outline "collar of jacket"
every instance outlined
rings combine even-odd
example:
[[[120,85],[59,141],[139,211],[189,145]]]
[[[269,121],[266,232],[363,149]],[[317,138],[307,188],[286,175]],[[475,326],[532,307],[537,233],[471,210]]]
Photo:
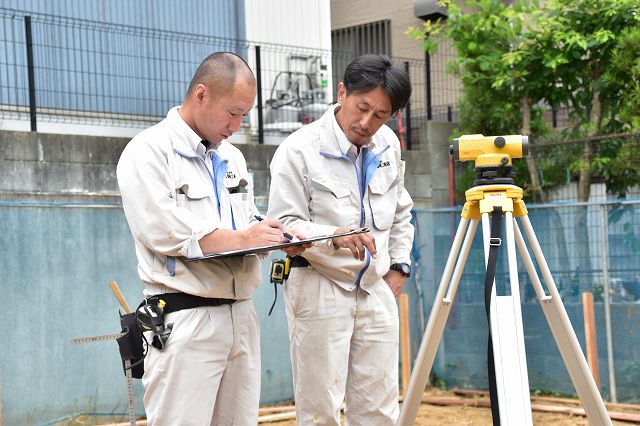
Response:
[[[174,149],[186,156],[197,156],[197,147],[200,143],[201,139],[187,124],[182,118],[177,110],[181,107],[177,106],[167,112],[166,122],[170,129],[177,136],[172,138],[172,145]]]

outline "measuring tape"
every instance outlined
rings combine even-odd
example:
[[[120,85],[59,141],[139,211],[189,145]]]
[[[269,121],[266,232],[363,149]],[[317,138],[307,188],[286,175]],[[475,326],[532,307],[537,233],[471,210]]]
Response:
[[[128,393],[128,400],[130,423],[131,426],[136,426],[135,402],[134,402],[132,377],[131,366],[131,361],[127,358],[124,363],[126,373]]]
[[[117,333],[115,334],[104,335],[98,336],[94,336],[81,338],[77,338],[71,339],[71,343],[85,343],[102,341],[109,340],[115,340],[122,337],[126,335],[126,333]]]
[[[133,380],[131,370],[131,361],[125,358],[124,363],[125,371],[127,382],[130,425],[135,426],[136,422],[135,405],[133,391]],[[114,334],[95,336],[71,339],[71,342],[76,344],[81,343],[87,343],[110,340],[116,340],[126,335],[128,333],[116,333]]]
[[[132,426],[136,426],[135,405],[133,391],[133,380],[131,368],[131,359],[124,359],[124,368],[127,381],[130,424]],[[116,340],[128,334],[129,331],[113,334],[80,338],[71,339],[71,343],[85,343],[112,340]],[[130,314],[132,311],[125,299],[118,285],[115,281],[111,281],[109,286],[120,304],[124,309],[126,314]]]

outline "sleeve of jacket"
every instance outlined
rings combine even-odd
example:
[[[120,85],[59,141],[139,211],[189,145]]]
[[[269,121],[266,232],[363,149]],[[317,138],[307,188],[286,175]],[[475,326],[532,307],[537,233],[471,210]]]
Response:
[[[308,167],[300,145],[302,141],[296,140],[296,134],[294,133],[278,147],[270,165],[271,179],[269,197],[268,217],[279,219],[286,227],[295,229],[306,237],[311,237],[334,234],[338,226],[322,225],[312,222],[309,209],[310,196],[308,186]],[[333,249],[330,243],[316,245],[310,250],[317,249],[331,253]]]
[[[212,217],[199,217],[188,210],[177,205],[174,184],[170,171],[170,162],[168,156],[173,154],[171,149],[160,150],[157,145],[142,139],[133,139],[125,149],[118,163],[117,170],[117,177],[124,210],[131,231],[135,239],[149,249],[161,255],[194,257],[201,253],[198,241],[218,227],[217,219]]]
[[[413,201],[404,186],[405,161],[401,159],[401,152],[399,146],[394,148],[398,168],[398,172],[400,180],[397,186],[398,193],[398,200],[395,211],[394,222],[390,231],[389,240],[389,252],[391,263],[411,263],[410,259],[412,246],[414,237],[414,228],[411,222],[411,211],[413,207]]]

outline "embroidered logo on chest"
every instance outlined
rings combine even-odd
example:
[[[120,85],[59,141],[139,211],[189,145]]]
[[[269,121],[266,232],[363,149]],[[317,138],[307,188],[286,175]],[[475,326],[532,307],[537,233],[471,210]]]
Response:
[[[377,168],[388,167],[391,165],[390,161],[384,161],[380,160],[378,165]]]

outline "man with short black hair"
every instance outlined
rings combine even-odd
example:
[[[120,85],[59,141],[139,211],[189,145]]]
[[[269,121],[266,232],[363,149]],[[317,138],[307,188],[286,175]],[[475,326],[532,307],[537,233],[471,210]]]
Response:
[[[251,295],[261,282],[260,260],[256,256],[232,257],[216,260],[186,262],[191,258],[224,251],[270,245],[282,242],[285,229],[278,220],[256,221],[258,211],[253,200],[253,184],[242,153],[225,140],[240,129],[243,120],[253,106],[256,93],[256,83],[253,73],[242,58],[230,52],[218,52],[207,57],[197,69],[182,105],[171,109],[164,120],[138,134],[126,147],[118,163],[117,174],[124,211],[135,242],[139,275],[145,286],[145,302],[154,312],[163,311],[162,334],[148,335],[149,345],[142,381],[145,387],[144,403],[149,425],[241,425],[254,426],[257,422],[260,391],[260,359],[259,326]],[[288,255],[295,255],[305,249],[301,247],[285,249]]]
[[[408,75],[382,55],[364,55],[350,63],[338,88],[338,103],[318,120],[293,133],[278,147],[271,164],[271,189],[269,199],[269,215],[311,237],[367,227],[371,232],[334,238],[323,244],[318,244],[292,260],[292,268],[285,287],[286,312],[288,320],[297,420],[298,424],[339,425],[341,403],[346,402],[345,417],[349,425],[394,425],[399,415],[398,396],[398,359],[399,325],[396,300],[410,271],[410,254],[413,238],[411,219],[412,200],[404,187],[404,169],[398,137],[384,123],[408,103],[411,91]]]

